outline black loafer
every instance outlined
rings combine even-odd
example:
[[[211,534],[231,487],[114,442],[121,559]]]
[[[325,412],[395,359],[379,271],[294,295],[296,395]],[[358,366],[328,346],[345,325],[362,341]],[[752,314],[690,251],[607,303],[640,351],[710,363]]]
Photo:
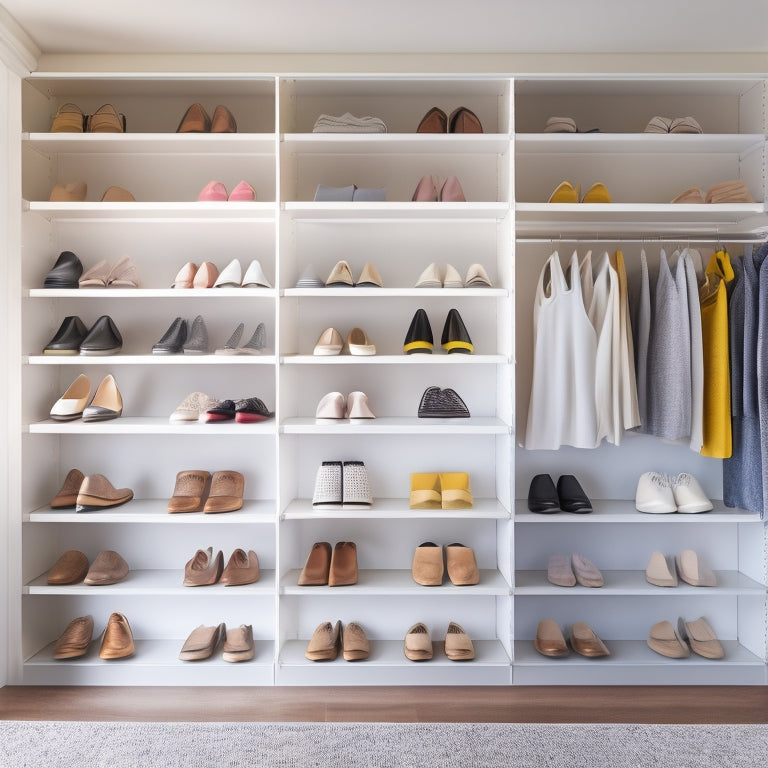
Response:
[[[77,355],[80,350],[81,344],[88,334],[88,331],[81,319],[77,316],[67,316],[62,322],[55,335],[43,350],[43,355]]]
[[[44,288],[59,289],[78,289],[78,281],[83,272],[83,266],[76,254],[70,251],[62,251],[55,264],[45,277],[43,284]]]
[[[88,332],[80,347],[80,354],[98,356],[115,354],[122,349],[122,337],[113,320],[108,315],[100,317]]]
[[[539,474],[534,477],[531,482],[528,495],[528,509],[533,512],[547,514],[556,513],[560,511],[560,504],[557,490],[553,481],[549,474]]]
[[[449,353],[456,353],[473,354],[474,348],[467,330],[457,309],[451,309],[447,316],[442,333],[441,342],[441,346]]]
[[[559,477],[557,485],[557,491],[560,507],[563,511],[583,514],[593,512],[591,502],[584,492],[577,479],[572,475],[563,475]]]
[[[187,337],[187,323],[185,319],[177,317],[172,323],[158,342],[153,345],[152,350],[152,354],[164,355],[177,354],[182,353]]]
[[[431,354],[433,347],[433,336],[431,326],[425,310],[420,308],[416,312],[413,317],[405,338],[404,349],[404,354],[422,353]]]

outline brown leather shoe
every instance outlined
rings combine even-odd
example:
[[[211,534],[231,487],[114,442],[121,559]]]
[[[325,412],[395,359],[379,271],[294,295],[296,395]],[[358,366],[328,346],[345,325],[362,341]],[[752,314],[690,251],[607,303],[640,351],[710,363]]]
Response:
[[[237,133],[237,125],[234,117],[227,107],[221,105],[217,105],[212,119],[210,131],[213,133]]]
[[[460,661],[473,660],[475,655],[473,643],[463,627],[451,620],[448,627],[445,639],[445,653],[448,658],[453,661]]]
[[[610,652],[602,641],[586,622],[575,622],[571,628],[571,636],[570,640],[572,649],[582,655],[588,657],[598,657],[609,656]]]
[[[432,542],[425,542],[416,548],[412,563],[412,577],[416,583],[426,586],[438,586],[442,584],[444,571],[442,547],[437,545]]]
[[[569,653],[568,645],[558,623],[551,619],[544,619],[539,622],[534,643],[534,647],[540,654],[551,657],[566,657]]]
[[[445,546],[446,558],[446,568],[449,577],[452,583],[457,586],[470,585],[476,585],[479,581],[479,573],[473,549],[465,546],[459,543],[455,543]]]
[[[198,586],[205,586],[214,584],[220,579],[223,569],[223,554],[220,550],[214,557],[212,547],[208,547],[206,550],[198,549],[193,557],[186,563],[183,582],[183,586],[193,587]]]
[[[115,489],[105,475],[97,474],[83,478],[76,500],[76,512],[82,512],[97,511],[121,505],[133,499],[133,491],[128,488]]]
[[[226,626],[223,622],[216,626],[208,626],[200,625],[192,631],[183,645],[179,657],[180,660],[189,661],[203,660],[209,658],[213,653],[226,634]]]
[[[85,476],[81,471],[75,468],[69,471],[61,488],[51,502],[51,507],[56,509],[63,508],[75,507],[79,491]]]
[[[77,583],[83,580],[88,572],[89,566],[88,560],[85,554],[76,550],[69,550],[63,553],[47,574],[47,584],[52,585],[64,585]]]
[[[115,612],[110,615],[103,635],[99,654],[100,658],[107,660],[124,658],[133,655],[135,651],[133,636],[127,618],[121,613]]]
[[[195,103],[188,108],[178,127],[176,132],[182,133],[185,132],[210,132],[211,128],[211,119],[201,104]]]
[[[312,586],[327,585],[329,581],[330,566],[332,550],[329,542],[317,542],[314,543],[301,573],[299,576],[297,584],[301,586]]]
[[[354,661],[368,659],[370,652],[370,645],[367,637],[362,627],[356,622],[350,622],[342,630],[342,646],[343,658],[347,661]]]
[[[92,615],[86,615],[72,620],[54,644],[53,659],[67,659],[80,657],[86,654],[93,635],[94,622]]]
[[[205,496],[211,480],[211,473],[205,470],[189,470],[177,472],[173,495],[168,504],[167,513],[178,513],[199,512],[203,510]]]
[[[329,572],[328,585],[334,586],[352,585],[358,583],[358,567],[356,546],[354,542],[338,542],[335,546],[331,560]]]
[[[220,577],[219,582],[227,586],[236,586],[249,584],[258,581],[260,574],[259,562],[256,554],[252,549],[247,552],[239,547],[233,551]]]
[[[417,133],[448,133],[448,119],[446,113],[438,107],[433,107],[426,113],[420,122],[417,129]]]
[[[238,662],[250,660],[254,657],[255,653],[252,625],[240,625],[240,627],[232,629],[226,631],[226,638],[222,650],[222,659],[227,662]]]
[[[231,470],[215,472],[212,477],[209,494],[203,509],[204,513],[220,513],[239,510],[243,506],[244,478],[242,474]]]
[[[321,623],[315,630],[306,650],[305,655],[308,660],[317,661],[328,661],[336,659],[339,649],[340,641],[341,625],[341,621],[336,621],[335,625],[328,622]]]
[[[483,133],[483,129],[480,121],[474,113],[465,107],[459,107],[451,113],[448,119],[448,132],[453,133]]]
[[[130,570],[128,564],[119,553],[111,550],[106,550],[98,553],[96,558],[90,567],[84,579],[84,584],[98,586],[109,585],[117,583],[126,577]]]
[[[126,130],[126,120],[125,115],[117,112],[113,105],[109,104],[105,104],[98,109],[93,115],[89,115],[86,122],[86,131],[91,132],[124,133]]]
[[[66,103],[58,108],[56,115],[52,123],[51,132],[59,132],[80,133],[84,132],[87,119],[80,107],[72,103]]]
[[[417,623],[410,628],[406,634],[404,641],[404,654],[409,660],[416,661],[430,660],[433,655],[433,648],[429,632],[425,624],[421,623]]]

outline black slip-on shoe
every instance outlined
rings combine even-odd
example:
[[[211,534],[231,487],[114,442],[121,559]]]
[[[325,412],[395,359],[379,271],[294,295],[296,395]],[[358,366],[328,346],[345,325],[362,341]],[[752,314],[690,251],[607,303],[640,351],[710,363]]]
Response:
[[[263,421],[273,416],[274,412],[269,411],[263,401],[256,397],[237,400],[235,404],[235,420],[239,423],[255,423]]]
[[[210,408],[201,415],[199,420],[205,423],[210,423],[224,421],[229,421],[234,419],[236,415],[236,405],[233,400],[227,399],[218,403],[214,407]]]
[[[83,266],[77,255],[70,251],[62,251],[53,267],[44,278],[43,287],[54,289],[78,289],[78,281],[83,272]]]
[[[111,317],[104,315],[99,318],[91,328],[80,346],[80,354],[97,356],[115,354],[121,351],[123,342],[121,334]]]
[[[560,504],[557,490],[553,481],[549,474],[538,474],[532,479],[529,490],[528,497],[528,507],[530,511],[544,514],[560,512]]]
[[[199,315],[194,318],[186,340],[183,345],[183,353],[186,355],[198,355],[207,354],[209,350],[209,340],[207,328],[201,315]]]
[[[451,309],[446,318],[441,338],[441,346],[449,353],[456,353],[473,354],[474,348],[471,339],[460,315],[457,309]]]
[[[418,418],[469,418],[470,414],[466,405],[460,396],[451,388],[440,389],[437,385],[426,389],[422,396],[418,409]]]
[[[187,324],[186,320],[180,317],[176,317],[159,341],[152,346],[152,354],[164,355],[177,354],[182,353],[187,337]]]
[[[88,334],[88,331],[81,319],[77,316],[67,316],[62,322],[55,335],[43,350],[43,355],[77,355],[80,350],[81,344]]]
[[[422,353],[431,354],[433,346],[433,336],[431,326],[425,310],[421,308],[416,311],[413,317],[406,335],[404,345],[404,354]]]
[[[557,484],[557,492],[559,500],[559,506],[564,511],[574,513],[589,513],[593,511],[591,502],[583,490],[575,476],[571,475],[563,475],[559,477]]]

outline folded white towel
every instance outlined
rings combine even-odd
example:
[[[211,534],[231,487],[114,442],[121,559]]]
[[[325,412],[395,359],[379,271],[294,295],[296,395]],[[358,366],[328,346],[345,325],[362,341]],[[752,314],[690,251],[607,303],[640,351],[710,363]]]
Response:
[[[344,133],[349,132],[372,133],[387,133],[386,125],[380,118],[369,116],[361,117],[357,117],[348,112],[340,116],[333,116],[325,114],[321,114],[316,121],[312,132]]]

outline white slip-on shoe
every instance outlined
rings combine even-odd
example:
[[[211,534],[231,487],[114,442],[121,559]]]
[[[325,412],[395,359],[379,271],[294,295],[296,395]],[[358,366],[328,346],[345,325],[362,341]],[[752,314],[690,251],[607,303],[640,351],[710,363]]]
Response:
[[[345,419],[345,400],[343,394],[339,392],[330,392],[323,396],[317,406],[315,417],[325,419]]]
[[[172,413],[169,420],[174,423],[179,422],[197,422],[201,414],[206,412],[210,408],[215,406],[218,402],[215,398],[212,398],[206,394],[198,391],[192,393],[186,397]]]
[[[419,288],[438,288],[442,287],[442,281],[441,281],[437,264],[433,262],[421,273],[414,287]]]
[[[672,489],[667,476],[661,473],[652,471],[642,474],[638,481],[636,496],[636,509],[641,512],[666,514],[676,512],[676,505]]]
[[[85,408],[89,401],[91,390],[91,384],[89,378],[83,374],[77,375],[77,377],[58,400],[54,404],[50,411],[50,418],[56,421],[70,421],[81,417]]]
[[[339,332],[334,327],[330,327],[322,332],[313,350],[313,355],[318,356],[332,356],[341,354],[343,346],[343,340]]]
[[[717,585],[717,578],[713,571],[709,569],[704,561],[704,558],[693,550],[683,550],[677,559],[677,567],[680,579],[693,586],[704,587],[713,587]]]
[[[242,287],[260,287],[271,288],[273,287],[265,275],[259,262],[257,259],[253,259],[249,265],[243,278],[242,283]]]
[[[376,354],[376,347],[370,340],[362,329],[356,327],[350,330],[347,339],[348,348],[351,355],[371,356]]]
[[[346,413],[346,418],[353,419],[371,419],[376,418],[370,407],[367,395],[360,391],[355,391],[348,394]]]
[[[701,513],[713,510],[713,504],[704,493],[696,479],[688,473],[681,473],[671,480],[671,486],[678,513]]]
[[[238,259],[233,259],[219,275],[214,283],[213,287],[240,287],[242,282],[242,268]]]
[[[654,551],[649,560],[646,570],[646,581],[651,584],[663,587],[676,587],[678,584],[677,572],[672,558],[668,558],[658,551]]]
[[[443,286],[445,288],[463,288],[464,284],[459,272],[451,265],[447,263]]]

